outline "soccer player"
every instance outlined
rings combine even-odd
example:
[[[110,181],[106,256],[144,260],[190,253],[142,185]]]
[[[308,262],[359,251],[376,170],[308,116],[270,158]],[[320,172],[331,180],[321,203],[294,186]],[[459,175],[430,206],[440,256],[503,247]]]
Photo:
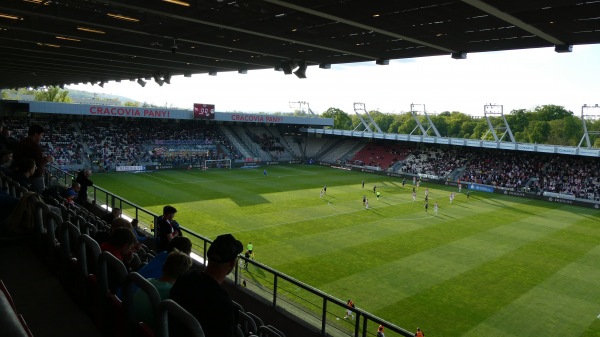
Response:
[[[349,315],[353,320],[354,318],[354,312],[350,309],[352,308],[356,307],[355,306],[352,300],[348,300],[347,303],[347,307],[348,307],[346,311],[346,316],[345,314],[344,319],[348,319],[347,318]]]
[[[264,168],[263,174],[264,176],[268,176],[267,170],[265,169]]]
[[[425,192],[425,197],[428,197],[428,192],[429,194],[428,187],[426,187]]]
[[[365,183],[363,179],[362,182],[362,187],[364,190]]]
[[[468,200],[470,197],[470,192],[468,189],[466,194],[467,198]]]
[[[373,189],[373,193],[376,193],[376,185],[374,185]]]
[[[247,250],[249,254],[250,258],[254,259],[253,249],[253,245],[252,242],[249,242],[247,246]]]
[[[434,204],[434,212],[437,216],[438,212],[438,205],[437,200]]]
[[[369,204],[368,199],[365,199],[365,207],[368,211],[369,207]]]
[[[424,205],[426,213],[428,212],[428,206],[429,204],[427,198],[425,201],[425,205]]]
[[[364,206],[366,203],[366,195],[363,195],[363,197],[362,202]]]
[[[403,178],[402,181],[402,188],[406,187],[405,186],[405,180],[407,179]]]
[[[322,190],[321,188],[320,194],[320,198],[323,198],[324,192],[323,188]]]
[[[462,189],[462,184],[460,183],[458,183],[458,190],[460,194]]]
[[[412,198],[414,203],[416,200],[416,192],[413,191],[412,194]]]
[[[376,195],[378,201],[380,196],[380,191],[378,191],[380,190],[376,191]]]
[[[323,194],[326,194],[327,188],[326,184],[325,186],[324,184],[323,190]]]

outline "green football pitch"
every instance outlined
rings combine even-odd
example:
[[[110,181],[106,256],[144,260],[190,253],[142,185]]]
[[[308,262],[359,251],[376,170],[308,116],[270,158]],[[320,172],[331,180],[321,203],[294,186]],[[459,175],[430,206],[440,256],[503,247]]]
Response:
[[[361,308],[408,330],[423,329],[427,336],[600,336],[600,212],[596,210],[473,191],[468,199],[463,189],[450,204],[449,196],[456,188],[423,183],[417,191],[417,202],[412,201],[412,180],[407,179],[404,189],[399,178],[304,165],[267,166],[268,176],[263,174],[264,167],[253,169],[227,169],[95,174],[92,178],[96,184],[159,215],[164,205],[170,204],[179,209],[176,218],[183,226],[212,239],[223,233],[232,233],[245,244],[252,240],[257,260],[343,300],[350,298]],[[429,188],[429,210],[424,210],[425,187]],[[379,201],[373,193],[374,184],[381,193]],[[363,207],[363,196],[368,197],[370,209]],[[434,215],[433,205],[437,200],[439,213]],[[320,191],[326,184],[327,192],[321,198]]]

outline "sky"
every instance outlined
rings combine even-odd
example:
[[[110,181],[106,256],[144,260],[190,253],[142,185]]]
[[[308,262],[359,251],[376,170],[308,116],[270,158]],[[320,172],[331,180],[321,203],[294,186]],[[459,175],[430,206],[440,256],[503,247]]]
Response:
[[[191,109],[194,103],[214,104],[217,112],[243,112],[256,113],[291,112],[299,108],[289,102],[307,102],[313,112],[319,114],[331,107],[338,108],[350,114],[354,113],[354,103],[362,103],[368,111],[376,110],[386,113],[402,113],[410,110],[412,103],[432,114],[447,111],[459,111],[469,115],[482,116],[486,104],[500,105],[506,115],[515,109],[533,109],[537,106],[549,104],[560,105],[580,116],[583,105],[600,104],[600,45],[575,45],[572,53],[556,53],[553,48],[544,48],[510,51],[467,54],[467,59],[456,60],[446,56],[391,60],[389,65],[376,65],[374,61],[339,65],[332,65],[331,69],[321,69],[316,66],[309,66],[306,72],[307,79],[300,79],[293,75],[286,75],[273,69],[249,71],[246,75],[235,72],[222,72],[215,76],[196,74],[189,78],[174,75],[170,84],[165,84],[161,87],[152,80],[143,87],[133,81],[107,82],[104,87],[85,85],[69,86],[65,88],[118,95],[160,106]]]

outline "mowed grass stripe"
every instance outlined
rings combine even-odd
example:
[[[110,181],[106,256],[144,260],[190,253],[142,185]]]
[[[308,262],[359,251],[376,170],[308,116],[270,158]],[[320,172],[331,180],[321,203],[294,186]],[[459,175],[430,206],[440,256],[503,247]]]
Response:
[[[466,336],[480,336],[487,326],[503,326],[505,322],[513,322],[508,328],[512,334],[534,336],[542,329],[553,331],[553,335],[560,336],[572,335],[579,336],[584,336],[588,330],[597,324],[597,316],[600,311],[600,271],[587,265],[589,261],[598,261],[600,257],[600,247],[598,246],[575,261],[567,265],[540,284],[504,308],[470,331]]]
[[[325,242],[330,244],[320,245],[315,249],[308,245],[309,249],[301,249],[297,252],[289,251],[290,240],[285,240],[287,247],[280,247],[276,244],[265,249],[268,256],[285,256],[283,264],[271,258],[268,263],[296,277],[306,277],[312,280],[312,284],[343,298],[347,296],[345,284],[350,284],[354,280],[362,290],[363,282],[372,283],[372,278],[378,275],[377,268],[381,265],[386,265],[392,262],[457,241],[503,224],[487,220],[496,210],[477,206],[469,215],[469,219],[478,225],[464,225],[462,220],[442,221],[432,218],[430,223],[420,221],[415,223],[407,222],[407,229],[402,221],[379,229],[373,225],[351,219],[354,223],[349,231],[341,233],[337,230],[330,233],[326,223],[320,225],[318,229],[300,232],[291,242],[299,242],[294,248],[308,242]],[[518,220],[523,216],[518,213],[507,215],[504,218]],[[332,272],[322,273],[315,265],[322,265],[324,269]],[[370,289],[365,289],[366,294],[364,300],[370,296]],[[345,278],[354,276],[355,279],[344,282]],[[404,272],[399,268],[397,274]],[[426,214],[419,209],[419,214]]]
[[[523,246],[499,258],[489,262],[433,287],[382,310],[380,314],[389,311],[401,312],[406,322],[421,321],[428,326],[437,327],[432,332],[436,335],[453,335],[452,331],[468,331],[516,300],[569,264],[575,261],[594,249],[600,242],[590,239],[586,236],[571,230],[572,222],[564,228]],[[526,323],[535,320],[540,313],[536,312],[535,305],[528,306],[529,316],[522,318]],[[538,335],[550,336],[555,334],[550,326],[542,330],[538,328]],[[504,328],[514,324],[514,322],[504,322]],[[402,308],[412,308],[407,311]]]
[[[556,230],[545,227],[534,228],[526,231],[521,230],[521,237],[518,241],[511,235],[503,235],[498,233],[517,231],[524,226],[528,226],[526,219],[521,220],[497,227],[487,227],[487,230],[473,232],[457,239],[448,241],[444,244],[437,242],[428,249],[424,250],[413,249],[414,254],[399,258],[387,257],[387,263],[370,268],[366,272],[359,269],[349,276],[338,279],[326,285],[320,285],[323,289],[333,292],[350,284],[365,289],[357,300],[371,310],[378,310],[441,283],[513,251],[524,245],[537,240],[554,232]],[[373,276],[369,275],[376,275],[378,282],[373,282]],[[385,292],[385,297],[376,296]]]

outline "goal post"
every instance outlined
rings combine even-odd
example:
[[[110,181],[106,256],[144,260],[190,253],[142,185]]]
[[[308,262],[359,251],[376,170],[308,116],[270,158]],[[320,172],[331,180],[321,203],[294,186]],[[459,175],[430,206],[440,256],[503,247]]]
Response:
[[[217,160],[206,160],[203,162],[202,169],[205,169],[203,170],[218,168],[231,169],[231,159],[219,159]]]

